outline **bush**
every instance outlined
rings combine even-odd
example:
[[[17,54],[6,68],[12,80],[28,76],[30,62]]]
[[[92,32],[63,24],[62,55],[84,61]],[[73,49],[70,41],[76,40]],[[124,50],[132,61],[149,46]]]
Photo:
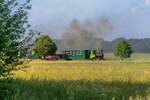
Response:
[[[57,50],[57,46],[56,45],[51,39],[48,35],[44,35],[40,37],[36,40],[34,45],[33,50],[34,55],[41,56],[54,55],[55,54]]]
[[[132,52],[133,52],[130,44],[125,40],[121,40],[119,44],[117,46],[114,52],[114,55],[121,58],[122,59],[126,59],[131,57]]]

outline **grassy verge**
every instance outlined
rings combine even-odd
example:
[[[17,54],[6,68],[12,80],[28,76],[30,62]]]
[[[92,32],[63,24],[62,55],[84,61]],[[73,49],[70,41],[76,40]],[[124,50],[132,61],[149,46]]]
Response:
[[[113,54],[107,54],[106,57],[111,60],[99,61],[87,61],[83,60],[79,61],[45,61],[35,60],[30,63],[31,67],[26,70],[25,72],[21,71],[16,72],[16,74],[13,79],[14,79],[14,83],[16,87],[16,93],[13,97],[8,97],[7,100],[150,100],[150,58],[149,60],[150,55],[144,54],[132,55],[134,56],[130,59],[122,61],[120,60],[110,59],[109,56]],[[144,57],[142,60],[142,56]]]

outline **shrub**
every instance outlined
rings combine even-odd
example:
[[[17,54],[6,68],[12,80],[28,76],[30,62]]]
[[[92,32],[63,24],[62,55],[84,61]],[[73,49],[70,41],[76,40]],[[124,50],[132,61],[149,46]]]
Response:
[[[35,42],[33,49],[33,53],[38,56],[42,56],[53,55],[56,53],[57,47],[56,45],[51,39],[48,35],[42,35],[42,36],[38,38]]]
[[[121,40],[120,42],[115,49],[114,54],[116,56],[121,58],[122,59],[126,59],[131,57],[132,52],[133,52],[130,44],[125,40]]]

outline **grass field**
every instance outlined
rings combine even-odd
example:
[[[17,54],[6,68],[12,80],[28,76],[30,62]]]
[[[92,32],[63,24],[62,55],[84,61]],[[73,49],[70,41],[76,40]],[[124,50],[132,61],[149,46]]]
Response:
[[[83,61],[85,60],[77,61],[45,61],[35,60],[30,63],[30,68],[26,69],[26,72],[22,71],[18,71],[14,77],[14,82],[17,89],[16,94],[13,96],[8,98],[8,100],[150,100],[150,54],[134,54],[131,59],[126,60],[122,61],[117,58],[113,57],[112,54],[105,54],[106,61]]]

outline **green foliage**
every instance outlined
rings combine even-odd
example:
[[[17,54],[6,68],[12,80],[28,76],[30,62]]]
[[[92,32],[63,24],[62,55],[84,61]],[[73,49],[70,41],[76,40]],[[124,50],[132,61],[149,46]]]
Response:
[[[150,100],[145,98],[150,98],[149,94],[150,84],[149,82],[144,83],[134,82],[128,81],[130,82],[114,81],[111,82],[107,81],[103,81],[99,80],[95,81],[81,80],[70,80],[72,81],[66,80],[60,81],[52,80],[48,80],[42,81],[44,80],[37,80],[33,79],[29,80],[17,80],[18,90],[16,94],[16,95],[13,96],[8,98],[7,100]]]
[[[36,31],[35,31],[31,29],[30,31],[29,29],[28,36],[24,37],[24,40],[23,38],[20,46],[20,50],[19,54],[20,58],[22,58],[26,57],[26,55],[32,52],[32,48],[34,44],[34,41],[42,34],[40,32]]]
[[[25,36],[26,29],[27,29],[31,26],[28,24],[27,17],[28,11],[31,7],[30,3],[29,5],[30,0],[28,0],[23,4],[19,4],[17,0],[1,0],[0,7],[0,77],[10,75],[10,72],[14,70],[17,70],[17,68],[16,66],[21,64],[24,62],[19,61],[19,52],[20,48],[19,48],[22,41],[21,40],[23,39],[21,38]],[[28,35],[27,33],[26,36]]]
[[[131,57],[132,51],[132,49],[129,43],[125,40],[121,40],[119,44],[117,46],[114,52],[114,55],[121,58],[121,59],[125,59]]]
[[[11,76],[11,72],[19,69],[24,67],[26,66],[22,65],[24,62],[19,60],[20,45],[21,45],[23,36],[24,37],[29,35],[24,33],[26,32],[26,31],[30,26],[28,23],[28,16],[27,18],[28,11],[31,7],[30,2],[30,0],[27,0],[21,3],[20,4],[18,0],[0,0],[0,80],[0,100],[3,100],[6,94],[7,95],[8,95],[8,91],[10,91],[10,85],[6,83],[9,83],[5,81],[4,82],[4,78],[7,78],[10,74]],[[21,66],[18,66],[19,65]]]
[[[11,83],[13,82],[12,79],[0,79],[0,100],[3,100],[7,97],[5,96],[10,96],[16,93],[15,92],[14,87],[16,86]]]
[[[57,50],[57,46],[56,45],[51,39],[48,35],[42,35],[42,36],[38,38],[35,42],[33,49],[34,54],[38,56],[42,56],[53,55],[55,54]]]

